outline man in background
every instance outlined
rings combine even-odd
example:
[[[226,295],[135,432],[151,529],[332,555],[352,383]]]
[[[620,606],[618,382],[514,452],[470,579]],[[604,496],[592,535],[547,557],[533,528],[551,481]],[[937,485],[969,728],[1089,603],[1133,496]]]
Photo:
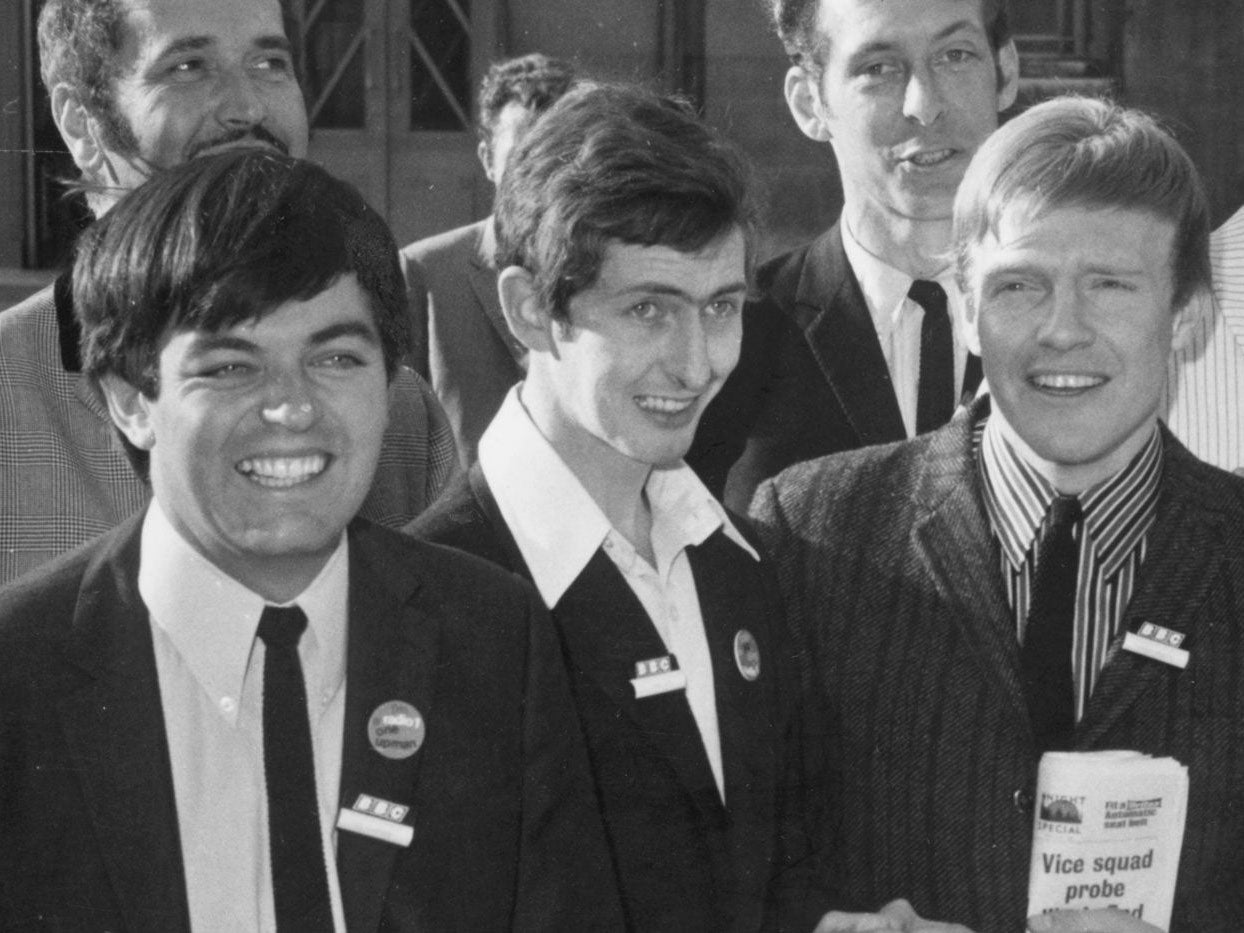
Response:
[[[497,292],[496,239],[494,219],[491,215],[481,221],[412,243],[402,250],[411,299],[417,371],[429,381],[449,417],[463,467],[475,460],[478,440],[510,388],[522,378],[525,350],[506,327]],[[481,85],[478,102],[480,140],[477,153],[489,181],[499,186],[512,150],[536,119],[569,89],[574,76],[569,64],[535,53],[492,64]]]
[[[1018,86],[1018,58],[1010,33],[1004,0],[773,0],[773,20],[793,63],[784,80],[789,111],[804,134],[834,151],[845,202],[838,222],[810,244],[765,263],[757,275],[758,302],[748,304],[741,363],[707,413],[688,461],[735,509],[746,509],[756,484],[792,463],[834,452],[911,437],[945,423],[962,397],[971,396],[980,380],[979,367],[954,327],[949,305],[956,292],[948,259],[953,197],[972,154],[996,127],[999,113],[1014,102]]]
[[[78,168],[89,206],[97,217],[154,174],[202,154],[235,147],[259,147],[302,157],[308,146],[307,114],[294,71],[288,11],[278,0],[111,0],[46,0],[38,21],[41,64],[54,120]],[[0,584],[117,524],[146,504],[151,491],[129,460],[102,403],[83,375],[68,276],[62,275],[54,284],[0,315]],[[402,525],[430,502],[457,466],[452,437],[442,411],[423,381],[403,366],[391,386],[389,427],[372,489],[361,512],[387,525]]]

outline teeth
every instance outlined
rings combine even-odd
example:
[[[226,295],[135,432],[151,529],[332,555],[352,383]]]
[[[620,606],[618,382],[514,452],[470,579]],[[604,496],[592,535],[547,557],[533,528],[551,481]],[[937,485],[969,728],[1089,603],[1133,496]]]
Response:
[[[917,153],[909,157],[909,161],[923,167],[935,165],[944,161],[953,155],[953,150],[949,149],[943,149],[934,151]]]
[[[641,409],[668,414],[675,414],[686,410],[694,404],[695,398],[682,400],[653,396],[641,396],[636,398],[636,402]]]
[[[1045,375],[1034,376],[1032,380],[1038,387],[1053,389],[1082,389],[1094,387],[1105,382],[1103,378],[1095,376],[1072,374],[1043,374]]]
[[[241,461],[237,466],[238,471],[263,486],[278,488],[290,487],[309,480],[323,472],[327,464],[327,458],[323,453],[300,457],[284,457],[252,458]]]

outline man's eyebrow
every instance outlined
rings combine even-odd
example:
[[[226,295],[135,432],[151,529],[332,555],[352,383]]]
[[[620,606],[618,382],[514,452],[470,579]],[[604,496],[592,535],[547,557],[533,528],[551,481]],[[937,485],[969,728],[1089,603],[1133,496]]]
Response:
[[[901,48],[901,42],[886,40],[878,40],[866,44],[855,50],[850,58],[851,63],[866,56],[882,52],[889,52]],[[977,25],[971,19],[963,19],[948,25],[933,36],[933,42],[940,42],[952,36],[961,31],[974,31],[978,29]]]
[[[187,52],[199,51],[212,45],[214,41],[211,36],[186,36],[174,40],[160,50],[157,59],[162,59],[171,55],[175,55]]]
[[[195,35],[182,37],[174,40],[161,50],[157,58],[162,58],[188,52],[200,51],[213,45],[216,41],[212,36],[202,35]],[[254,39],[253,45],[261,50],[290,52],[292,47],[288,39],[281,34],[267,34]]]
[[[362,340],[372,345],[380,345],[380,337],[374,325],[358,321],[346,321],[329,325],[312,333],[309,342],[314,345],[330,342],[337,339],[354,337]]]
[[[625,296],[649,294],[654,295],[669,295],[691,301],[698,300],[697,297],[684,289],[666,282],[640,282],[626,289],[621,293]],[[728,294],[739,292],[746,292],[748,287],[745,281],[740,280],[716,288],[709,296],[710,300]]]
[[[221,333],[206,332],[196,334],[189,349],[190,355],[197,355],[220,351],[254,352],[259,348],[254,342],[230,333]]]

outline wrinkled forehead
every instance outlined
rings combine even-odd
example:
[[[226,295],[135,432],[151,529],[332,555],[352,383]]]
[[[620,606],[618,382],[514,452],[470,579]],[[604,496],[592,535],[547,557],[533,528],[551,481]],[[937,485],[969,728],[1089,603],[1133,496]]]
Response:
[[[823,62],[831,56],[852,55],[875,46],[881,48],[906,44],[917,38],[923,39],[951,35],[959,31],[974,32],[986,38],[984,0],[819,0],[816,24]]]
[[[122,15],[120,23],[123,55],[140,59],[151,59],[185,48],[289,48],[290,42],[285,33],[282,11],[279,0],[121,0]]]

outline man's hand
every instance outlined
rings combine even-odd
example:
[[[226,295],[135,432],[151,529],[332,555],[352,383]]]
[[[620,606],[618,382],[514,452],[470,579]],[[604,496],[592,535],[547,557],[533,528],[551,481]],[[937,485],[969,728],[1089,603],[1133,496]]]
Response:
[[[900,899],[889,903],[876,913],[846,913],[834,911],[823,916],[813,933],[973,933],[962,925],[925,920],[918,915],[907,901]]]
[[[1093,910],[1061,910],[1035,916],[1028,919],[1028,930],[1032,933],[1163,933],[1160,929],[1118,909],[1109,908]]]

